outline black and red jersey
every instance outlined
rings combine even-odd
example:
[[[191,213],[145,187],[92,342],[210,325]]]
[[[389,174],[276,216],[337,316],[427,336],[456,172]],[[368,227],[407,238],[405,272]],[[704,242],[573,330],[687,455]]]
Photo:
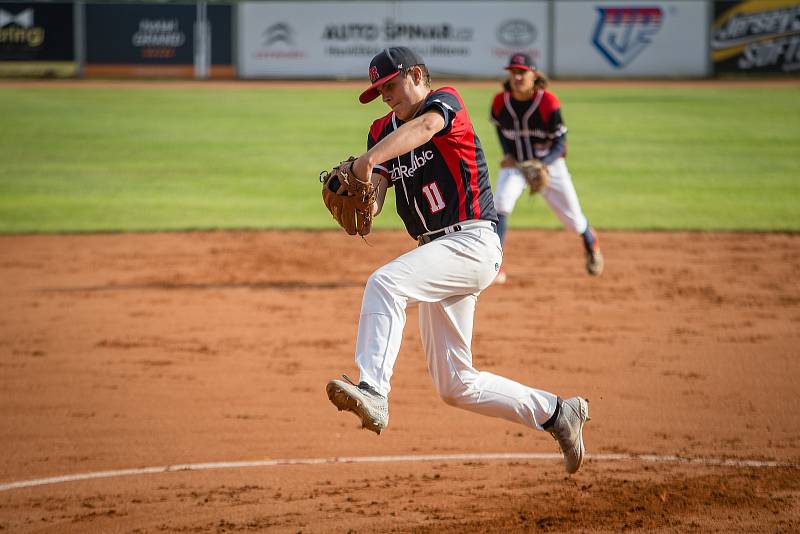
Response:
[[[530,100],[520,101],[514,99],[509,90],[496,94],[493,100],[491,110],[491,121],[495,124],[504,154],[510,155],[518,161],[538,159],[547,164],[551,163],[558,158],[566,155],[566,135],[567,129],[563,122],[559,100],[555,95],[544,89],[537,89]]]
[[[445,118],[445,127],[428,142],[405,154],[376,166],[374,170],[386,177],[395,188],[396,208],[410,235],[415,239],[425,233],[442,229],[466,220],[479,219],[497,222],[487,165],[480,141],[475,132],[463,101],[455,89],[446,87],[430,92],[416,116],[434,109]],[[368,137],[368,150],[403,124],[393,111],[373,122]]]

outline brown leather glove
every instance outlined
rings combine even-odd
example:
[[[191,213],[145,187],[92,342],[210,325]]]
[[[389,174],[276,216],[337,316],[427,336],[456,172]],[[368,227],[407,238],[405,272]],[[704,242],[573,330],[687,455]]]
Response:
[[[549,185],[550,176],[545,164],[538,160],[527,160],[518,164],[518,167],[526,181],[531,195],[539,192]]]
[[[353,162],[357,159],[352,156],[329,171],[323,171],[320,175],[320,180],[323,184],[322,191],[323,200],[326,207],[340,226],[350,235],[366,236],[371,230],[373,217],[372,212],[376,199],[376,189],[370,180],[359,180],[352,171]]]

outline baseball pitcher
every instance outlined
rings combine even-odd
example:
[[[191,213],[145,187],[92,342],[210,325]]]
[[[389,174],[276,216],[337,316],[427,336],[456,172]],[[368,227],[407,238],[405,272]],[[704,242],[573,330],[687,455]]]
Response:
[[[376,55],[369,66],[370,84],[358,99],[365,104],[379,97],[391,111],[373,122],[368,134],[367,152],[323,175],[323,198],[332,193],[354,201],[325,204],[348,233],[363,235],[370,225],[357,224],[381,213],[388,187],[395,187],[396,210],[418,246],[376,270],[368,279],[363,296],[354,357],[361,377],[358,381],[332,379],[326,386],[327,397],[339,409],[355,413],[363,427],[380,434],[389,423],[388,401],[394,364],[399,353],[408,305],[419,306],[419,326],[430,375],[441,398],[448,404],[485,415],[498,417],[553,434],[563,453],[567,472],[578,471],[584,459],[583,427],[588,418],[588,401],[578,396],[563,401],[558,396],[473,367],[471,343],[476,302],[480,292],[491,284],[502,262],[502,249],[496,229],[497,220],[484,153],[460,94],[451,86],[431,90],[428,71],[422,59],[408,47],[392,47]],[[341,215],[347,204],[359,213]]]

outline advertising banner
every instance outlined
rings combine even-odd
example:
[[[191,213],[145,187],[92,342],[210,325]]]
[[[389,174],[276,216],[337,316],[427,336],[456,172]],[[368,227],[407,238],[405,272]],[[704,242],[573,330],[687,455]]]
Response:
[[[45,75],[72,76],[76,71],[73,29],[73,5],[68,3],[0,3],[0,74],[47,76]]]
[[[603,77],[610,78],[666,76],[673,77],[705,77],[709,72],[708,48],[709,18],[707,1],[701,0],[632,1],[614,1],[584,0],[586,1],[555,2],[554,75],[562,77]]]
[[[711,52],[715,73],[800,73],[800,0],[762,0],[728,1],[714,2],[714,21],[711,31]]]
[[[86,8],[86,63],[85,72],[87,76],[121,75],[126,76],[167,76],[192,77],[194,73],[196,6],[189,4],[160,5],[156,4],[88,4]],[[231,7],[227,5],[211,5],[206,8],[211,29],[211,77],[233,77],[231,46]]]
[[[419,53],[435,76],[450,75],[487,77],[502,76],[509,57],[514,52],[527,52],[546,70],[548,33],[547,15],[548,3],[541,1],[519,2],[445,2],[416,1],[412,2],[244,2],[238,5],[238,67],[240,76],[250,78],[288,77],[297,78],[332,77],[352,78],[365,77],[371,58],[387,46],[409,46]]]

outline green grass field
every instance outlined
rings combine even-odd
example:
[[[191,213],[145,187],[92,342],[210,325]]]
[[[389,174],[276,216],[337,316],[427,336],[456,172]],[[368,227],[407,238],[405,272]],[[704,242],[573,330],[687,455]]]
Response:
[[[0,87],[0,233],[229,228],[335,228],[334,223],[320,201],[318,174],[344,156],[363,152],[370,120],[386,112],[380,101],[364,106],[357,104],[357,89],[333,83],[326,88],[229,87],[199,85],[195,88],[160,86],[138,88],[46,87]],[[796,86],[766,87],[560,88],[554,83],[570,133],[568,163],[585,212],[596,228],[610,229],[800,230],[800,89]],[[488,106],[496,87],[471,88],[462,89],[495,179],[500,150],[494,130],[488,121]],[[512,227],[560,227],[540,197],[522,196],[511,219]],[[388,208],[377,221],[376,228],[402,228],[399,218]]]

